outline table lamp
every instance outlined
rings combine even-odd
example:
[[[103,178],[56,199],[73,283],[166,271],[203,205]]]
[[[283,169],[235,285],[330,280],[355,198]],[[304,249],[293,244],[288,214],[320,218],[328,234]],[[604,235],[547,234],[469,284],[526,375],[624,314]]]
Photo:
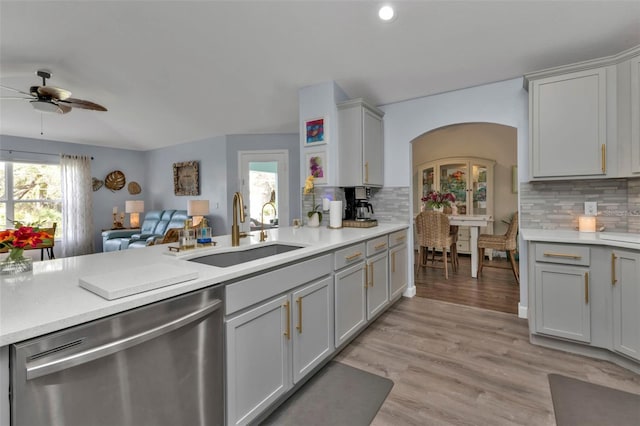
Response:
[[[209,200],[189,200],[188,203],[187,215],[192,217],[192,226],[195,227],[199,225],[203,227],[206,225],[203,222],[204,216],[210,213],[209,208]]]
[[[125,202],[125,212],[130,214],[130,228],[139,228],[139,213],[144,212],[144,200],[130,200]]]

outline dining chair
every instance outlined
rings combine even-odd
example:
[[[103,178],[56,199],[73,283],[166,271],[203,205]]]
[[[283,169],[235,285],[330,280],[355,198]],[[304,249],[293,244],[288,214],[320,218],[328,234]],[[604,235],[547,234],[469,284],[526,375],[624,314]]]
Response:
[[[451,228],[447,215],[437,211],[423,211],[416,218],[416,229],[420,250],[419,254],[420,266],[425,267],[441,268],[434,265],[435,251],[438,249],[442,250],[442,259],[445,279],[448,279],[448,251],[450,251],[452,271],[457,271],[458,262],[455,257],[456,249],[457,232],[452,235]],[[428,258],[428,253],[429,249],[433,250],[433,255],[431,265],[429,265]]]
[[[478,274],[482,274],[483,266],[510,269],[501,266],[488,264],[484,266],[484,257],[485,249],[491,249],[501,251],[505,251],[509,259],[514,276],[518,285],[520,284],[519,277],[519,267],[515,260],[515,251],[517,247],[518,217],[518,212],[516,211],[513,216],[505,235],[481,234],[478,238],[479,259],[478,264]]]

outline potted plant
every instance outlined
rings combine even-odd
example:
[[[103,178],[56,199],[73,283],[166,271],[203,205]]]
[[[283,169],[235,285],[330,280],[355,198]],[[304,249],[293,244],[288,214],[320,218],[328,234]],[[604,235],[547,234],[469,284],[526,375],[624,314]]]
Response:
[[[421,198],[422,202],[425,203],[427,207],[434,210],[443,211],[445,207],[450,207],[452,202],[455,202],[456,198],[454,194],[449,192],[443,193],[436,191],[431,191],[425,196]]]
[[[318,227],[322,219],[322,214],[320,209],[320,205],[316,205],[315,198],[314,177],[315,176],[311,175],[306,178],[303,194],[305,195],[312,194],[312,210],[307,212],[308,220],[308,226],[314,227]]]

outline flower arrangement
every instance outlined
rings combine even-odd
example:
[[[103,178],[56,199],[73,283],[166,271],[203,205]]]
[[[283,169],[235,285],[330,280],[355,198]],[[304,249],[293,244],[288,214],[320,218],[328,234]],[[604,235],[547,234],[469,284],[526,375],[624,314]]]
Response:
[[[425,202],[428,207],[433,208],[439,208],[447,206],[450,206],[452,202],[455,202],[456,198],[453,193],[441,193],[437,191],[431,191],[425,196],[420,199]]]
[[[39,244],[48,242],[54,237],[47,232],[41,231],[37,228],[26,226],[21,226],[15,230],[8,230],[0,231],[0,248],[5,248],[9,249],[9,254],[6,260],[15,261],[19,261],[24,259],[24,250],[26,246],[35,247]]]
[[[315,198],[314,180],[315,178],[313,174],[310,174],[306,179],[303,194],[305,195],[312,194],[312,210],[307,213],[307,216],[310,218],[317,212],[319,221],[322,221],[322,214],[320,210],[320,205],[316,205]]]

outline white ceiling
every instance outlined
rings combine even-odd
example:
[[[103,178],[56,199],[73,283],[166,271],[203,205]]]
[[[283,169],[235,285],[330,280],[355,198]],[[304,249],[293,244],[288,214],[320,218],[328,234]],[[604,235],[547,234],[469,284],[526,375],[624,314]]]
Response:
[[[283,133],[298,132],[298,88],[334,79],[352,98],[361,97],[380,105],[516,77],[530,71],[614,54],[640,44],[640,1],[395,1],[398,17],[393,23],[382,23],[376,17],[378,1],[83,1],[0,1],[0,84],[24,90],[41,83],[34,73],[39,68],[47,68],[54,74],[48,84],[73,91],[73,96],[106,105],[108,113],[76,109],[65,115],[40,115],[26,101],[0,100],[0,134],[142,150],[157,148],[226,134]],[[1,96],[16,95],[3,89]]]

